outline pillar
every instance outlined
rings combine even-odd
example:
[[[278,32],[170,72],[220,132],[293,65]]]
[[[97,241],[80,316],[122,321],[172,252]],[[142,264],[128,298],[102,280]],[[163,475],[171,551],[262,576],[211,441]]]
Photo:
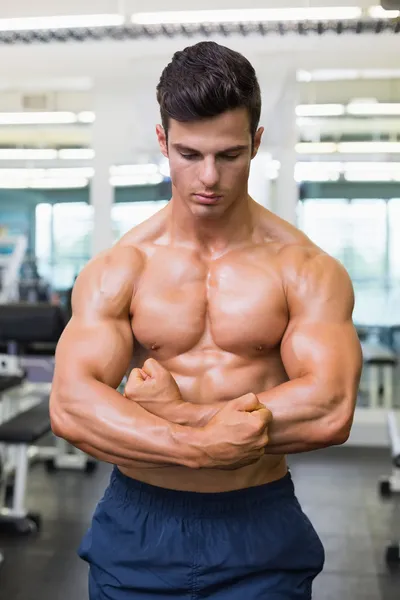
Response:
[[[271,184],[268,167],[272,159],[270,154],[261,150],[260,150],[251,163],[250,173],[248,185],[248,190],[249,194],[253,199],[266,208],[271,208],[270,193]]]
[[[263,106],[260,124],[265,128],[263,139],[263,148],[270,153],[274,160],[279,161],[280,165],[278,176],[271,189],[270,200],[271,210],[281,217],[293,224],[296,224],[297,218],[298,187],[295,178],[297,132],[296,121],[297,91],[296,70],[286,57],[282,56],[272,64],[267,61],[257,61]]]
[[[276,157],[280,164],[279,174],[276,183],[274,202],[274,212],[295,226],[297,222],[297,206],[299,198],[298,185],[295,179],[295,170],[297,158],[296,151],[296,145],[298,138],[296,122],[297,88],[296,75],[294,70],[289,70],[287,76],[282,95],[276,115],[277,123],[280,133],[280,143],[276,153]]]
[[[90,202],[93,207],[92,255],[94,255],[110,247],[113,242],[111,215],[111,211],[114,200],[114,190],[110,183],[110,167],[112,166],[115,141],[115,134],[112,130],[114,116],[112,112],[113,104],[111,95],[99,87],[95,92],[95,99],[94,106],[96,117],[92,132],[92,147],[95,153],[95,157],[93,162],[94,172],[90,187]]]
[[[93,220],[92,253],[94,255],[112,246],[114,241],[113,236],[111,213],[114,200],[115,191],[110,182],[110,169],[113,165],[134,164],[142,158],[136,143],[144,139],[137,131],[137,123],[141,121],[135,102],[135,91],[132,83],[129,79],[122,81],[116,78],[108,80],[97,80],[94,89],[94,108],[96,116],[92,131],[92,147],[95,153],[93,164],[95,172],[90,187],[90,201],[93,207]]]

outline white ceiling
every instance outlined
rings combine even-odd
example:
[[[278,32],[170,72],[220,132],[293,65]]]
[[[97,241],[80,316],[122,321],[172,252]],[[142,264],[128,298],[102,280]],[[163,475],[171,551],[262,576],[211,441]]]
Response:
[[[155,88],[161,72],[175,51],[203,38],[177,37],[173,39],[160,38],[153,40],[85,42],[0,46],[0,111],[21,111],[21,98],[25,94],[46,92],[49,104],[48,110],[95,110],[97,90],[114,89],[117,97],[127,94],[132,98],[132,115],[126,129],[134,140],[129,159],[137,151],[144,151],[145,140],[152,138],[154,150],[154,125],[158,118]],[[274,73],[281,68],[310,70],[317,69],[380,69],[399,68],[399,35],[388,34],[374,35],[327,34],[322,36],[242,36],[215,37],[216,41],[243,52],[255,65],[266,101],[273,85]],[[85,14],[118,13],[129,15],[143,10],[143,4],[135,0],[70,0],[66,1],[42,0],[19,0],[12,2],[0,1],[0,18]],[[346,102],[354,97],[374,97],[387,102],[400,101],[400,80],[386,80],[372,81],[358,79],[354,81],[299,84],[299,102]],[[0,128],[0,144],[10,143],[31,145],[40,131],[41,144],[90,144],[90,128],[69,127],[33,128]],[[368,7],[379,2],[368,0],[324,0],[308,1],[280,0],[202,0],[202,3],[192,3],[189,9],[275,8],[279,7],[358,6]],[[165,0],[148,0],[145,5],[145,11],[165,11]],[[188,10],[188,3],[181,0],[168,0],[168,10]]]
[[[343,6],[358,6],[367,7],[375,3],[368,0],[312,0],[284,0],[284,4],[278,0],[252,0],[248,1],[240,0],[203,0],[199,2],[191,2],[189,6],[187,1],[177,0],[168,0],[168,7],[164,0],[148,0],[144,5],[137,0],[59,0],[55,2],[51,0],[17,0],[9,3],[4,1],[0,3],[0,18],[86,14],[102,14],[113,13],[132,14],[136,12],[146,12],[182,10],[221,9],[304,7]]]

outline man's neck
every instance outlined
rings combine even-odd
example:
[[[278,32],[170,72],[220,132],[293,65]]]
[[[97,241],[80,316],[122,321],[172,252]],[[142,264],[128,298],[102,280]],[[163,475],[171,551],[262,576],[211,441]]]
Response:
[[[234,247],[243,244],[251,239],[254,225],[252,205],[253,201],[248,195],[243,201],[237,202],[219,217],[208,216],[204,217],[194,216],[186,204],[179,199],[173,197],[170,202],[169,211],[169,229],[172,241],[178,244],[191,246],[209,255],[217,256]]]

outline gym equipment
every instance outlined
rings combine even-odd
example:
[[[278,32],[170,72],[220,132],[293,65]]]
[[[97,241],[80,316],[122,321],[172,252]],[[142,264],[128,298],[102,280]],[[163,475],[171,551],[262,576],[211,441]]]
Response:
[[[21,384],[23,377],[21,376],[6,376],[4,377],[0,376],[0,409],[2,409],[1,402],[3,397],[3,393]],[[0,452],[0,506],[1,504],[1,495],[2,485],[6,486],[6,479],[3,474],[1,456]],[[0,550],[0,569],[4,560],[4,556]],[[0,411],[0,423],[1,421],[1,413]]]
[[[372,410],[379,407],[383,404],[384,409],[391,410],[393,407],[393,389],[394,369],[398,362],[397,355],[391,349],[376,341],[367,341],[362,343],[363,361],[369,376],[368,386],[369,406]]]
[[[400,493],[400,439],[399,428],[400,419],[393,410],[388,413],[388,430],[390,442],[392,461],[393,467],[391,476],[380,479],[379,488],[381,496],[387,498],[396,493]],[[400,563],[400,540],[387,546],[385,554],[386,563],[389,567],[398,566]]]
[[[28,304],[18,303],[0,306],[0,344],[6,345],[8,353],[0,356],[0,374],[26,374],[29,383],[18,390],[19,401],[24,395],[29,403],[29,398],[35,395],[43,396],[46,386],[40,386],[44,379],[48,382],[47,393],[48,397],[53,374],[55,347],[66,324],[66,318],[60,307],[42,303],[36,304]],[[60,469],[70,469],[83,470],[90,473],[96,469],[98,462],[79,450],[75,448],[60,438],[56,438],[55,445],[49,448],[29,448],[29,460],[44,460],[48,471],[54,471]],[[42,375],[38,382],[38,368],[42,368]]]
[[[25,255],[28,244],[27,236],[20,235],[18,236],[4,236],[0,237],[0,278],[1,282],[0,289],[0,304],[19,301],[19,279],[20,271]]]
[[[25,500],[26,486],[29,467],[28,449],[30,445],[34,443],[51,429],[48,405],[45,401],[15,416],[11,419],[0,425],[0,442],[15,449],[16,459],[3,467],[2,492],[0,496],[0,531],[11,531],[21,534],[28,534],[39,530],[41,525],[40,515],[27,512],[25,508]],[[12,505],[11,509],[5,508],[5,493],[9,471],[15,472],[15,476]]]

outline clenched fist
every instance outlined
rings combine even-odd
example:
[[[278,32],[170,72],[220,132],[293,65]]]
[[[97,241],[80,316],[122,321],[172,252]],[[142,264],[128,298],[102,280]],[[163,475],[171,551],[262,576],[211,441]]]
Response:
[[[250,464],[260,459],[265,452],[265,447],[268,443],[268,426],[272,419],[272,413],[261,404],[255,394],[250,393],[228,403],[214,416],[203,430],[202,443],[202,449],[206,455],[206,464],[210,468],[236,469]]]
[[[141,369],[137,368],[133,369],[130,374],[126,384],[124,394],[127,398],[136,402],[150,412],[165,419],[172,421],[182,405],[183,401],[178,387],[170,372],[154,359],[147,359]]]

